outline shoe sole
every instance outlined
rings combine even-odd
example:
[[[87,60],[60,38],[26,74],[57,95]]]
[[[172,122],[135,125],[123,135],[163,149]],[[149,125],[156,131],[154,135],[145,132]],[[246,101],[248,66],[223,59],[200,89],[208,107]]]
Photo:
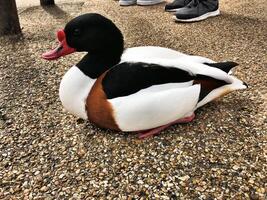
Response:
[[[165,9],[166,12],[176,12],[179,8],[175,9],[166,9],[168,10]]]
[[[198,17],[189,19],[180,19],[175,16],[174,15],[174,20],[177,22],[195,22],[204,20],[210,17],[214,17],[220,15],[220,12],[218,8],[216,11],[210,12],[207,13]]]
[[[145,6],[148,5],[153,5],[158,4],[163,2],[165,0],[153,0],[149,1],[145,0],[138,0],[137,3],[137,5]]]
[[[135,5],[136,3],[137,2],[123,1],[119,1],[119,5],[122,6],[126,6]]]

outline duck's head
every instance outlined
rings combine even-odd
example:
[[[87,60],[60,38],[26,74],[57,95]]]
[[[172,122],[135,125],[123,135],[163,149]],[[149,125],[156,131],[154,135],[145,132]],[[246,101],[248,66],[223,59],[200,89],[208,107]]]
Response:
[[[90,57],[96,55],[100,56],[104,59],[119,59],[123,51],[123,36],[119,29],[115,25],[112,21],[103,16],[99,14],[93,13],[88,14],[84,14],[73,19],[67,23],[64,29],[57,32],[57,38],[60,43],[58,47],[41,55],[43,59],[49,60],[53,60],[72,53],[77,51],[80,52],[84,51],[88,53]]]

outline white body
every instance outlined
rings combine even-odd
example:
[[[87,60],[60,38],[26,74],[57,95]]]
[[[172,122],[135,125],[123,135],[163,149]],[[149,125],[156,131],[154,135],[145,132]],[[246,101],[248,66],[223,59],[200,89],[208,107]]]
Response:
[[[68,71],[63,77],[63,78],[60,84],[59,92],[59,96],[62,103],[65,109],[71,113],[81,118],[86,119],[87,119],[87,114],[85,106],[86,100],[87,97],[92,87],[96,80],[97,79],[92,79],[84,74],[83,73],[78,67],[74,66],[68,70]]]
[[[202,64],[206,62],[212,63],[215,61],[199,56],[191,56],[170,49],[159,47],[133,47],[125,50],[121,58],[121,62],[141,62],[157,64],[170,67],[176,67],[187,71],[192,75],[200,74],[208,76],[228,82],[229,84],[216,89],[208,94],[202,101],[198,102],[200,91],[200,85],[193,85],[193,81],[182,83],[172,83],[157,85],[141,90],[134,94],[109,100],[113,108],[115,120],[117,124],[122,131],[136,131],[150,129],[170,123],[178,119],[190,116],[197,108],[207,103],[228,91],[239,89],[245,89],[243,82],[219,69]],[[88,77],[81,72],[78,68],[74,66],[66,73],[61,82],[60,87],[60,98],[64,107],[73,114],[84,119],[87,119],[85,104],[86,99],[92,87],[96,80]]]
[[[145,130],[161,126],[167,124],[176,120],[182,118],[189,116],[192,114],[196,107],[200,91],[200,85],[197,85],[185,87],[180,87],[179,84],[173,84],[174,87],[167,88],[169,84],[154,86],[140,91],[134,94],[125,97],[121,97],[109,100],[113,107],[116,121],[122,131],[134,131]],[[165,89],[161,90],[160,88],[165,86]]]

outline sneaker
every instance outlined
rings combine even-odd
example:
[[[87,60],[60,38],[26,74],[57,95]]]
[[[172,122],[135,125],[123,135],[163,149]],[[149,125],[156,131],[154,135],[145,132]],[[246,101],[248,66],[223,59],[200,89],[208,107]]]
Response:
[[[200,21],[210,17],[216,16],[220,14],[218,0],[192,0],[188,5],[184,7],[177,10],[175,14],[175,21],[182,22],[191,22]]]
[[[128,6],[133,5],[137,3],[137,0],[119,0],[119,5],[122,6]]]
[[[183,7],[187,5],[192,1],[190,0],[175,0],[171,3],[166,4],[165,9],[165,11],[170,12],[174,12],[178,10],[178,9]]]
[[[140,5],[144,6],[149,5],[153,5],[158,4],[163,2],[165,0],[137,0],[137,4]]]

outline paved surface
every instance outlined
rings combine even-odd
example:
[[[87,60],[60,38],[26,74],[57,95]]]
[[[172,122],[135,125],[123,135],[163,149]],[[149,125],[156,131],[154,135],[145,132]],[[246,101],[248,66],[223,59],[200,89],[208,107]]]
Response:
[[[37,7],[24,9],[19,15],[24,34],[23,38],[0,38],[0,199],[145,199],[266,199],[266,141],[266,122],[267,83],[266,48],[267,18],[263,0],[221,0],[221,16],[192,24],[175,24],[171,19],[171,14],[162,12],[164,4],[150,7],[137,6],[122,8],[118,6],[118,2],[110,0],[91,0],[84,3],[61,4],[53,8],[44,8]],[[82,55],[78,53],[54,62],[48,62],[41,59],[39,55],[56,44],[54,36],[57,29],[62,28],[69,19],[85,12],[99,12],[111,18],[124,33],[127,46],[152,45],[164,46],[185,52],[209,57],[215,60],[233,60],[241,64],[234,72],[235,75],[249,84],[250,89],[230,94],[225,97],[202,108],[196,112],[196,118],[192,123],[173,126],[159,136],[142,141],[138,140],[134,134],[124,134],[100,129],[89,123],[79,120],[63,110],[58,97],[58,89],[61,78],[70,66],[78,62]]]

